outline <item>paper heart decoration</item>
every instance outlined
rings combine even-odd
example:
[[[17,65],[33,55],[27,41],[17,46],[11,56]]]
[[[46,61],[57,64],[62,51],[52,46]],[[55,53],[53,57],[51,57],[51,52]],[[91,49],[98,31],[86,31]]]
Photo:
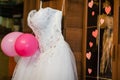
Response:
[[[103,24],[104,23],[104,19],[101,18],[100,20],[100,24]]]
[[[92,16],[96,15],[95,14],[95,11],[92,11]]]
[[[96,28],[96,30],[92,32],[92,36],[96,38],[98,34],[98,30]]]
[[[86,56],[89,61],[91,58],[91,54],[92,56],[91,52],[87,53],[86,52]]]
[[[88,68],[88,73],[91,74],[92,73],[92,69],[90,68]]]
[[[91,0],[88,4],[88,5],[91,9],[93,6],[93,0]]]
[[[105,10],[106,14],[109,14],[111,11],[111,6],[107,6],[106,8],[105,6]]]
[[[89,42],[89,46],[92,47],[93,46],[93,42]]]

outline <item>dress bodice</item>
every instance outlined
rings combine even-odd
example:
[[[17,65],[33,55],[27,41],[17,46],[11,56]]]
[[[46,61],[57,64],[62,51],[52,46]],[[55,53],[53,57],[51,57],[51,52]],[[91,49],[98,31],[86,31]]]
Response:
[[[43,52],[47,50],[51,47],[53,47],[54,43],[55,45],[56,43],[59,39],[64,38],[62,37],[61,28],[62,12],[62,11],[54,9],[48,7],[46,8],[41,8],[39,11],[33,10],[29,13],[28,18],[28,24],[29,26],[33,31],[37,39],[38,39],[39,45],[41,49],[42,52],[43,50]]]

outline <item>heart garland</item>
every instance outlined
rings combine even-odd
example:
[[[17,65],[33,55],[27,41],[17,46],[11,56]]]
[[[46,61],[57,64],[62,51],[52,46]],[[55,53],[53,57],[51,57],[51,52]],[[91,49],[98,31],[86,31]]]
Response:
[[[92,69],[90,68],[88,68],[88,73],[91,74],[92,73]]]
[[[98,34],[98,30],[96,28],[96,30],[92,32],[92,36],[95,38],[96,38]]]
[[[95,14],[95,11],[92,11],[92,16],[96,15]]]
[[[91,54],[92,56],[91,52],[87,52],[89,53],[86,53],[86,56],[89,61],[91,58]]]
[[[106,6],[105,9],[106,14],[108,15],[111,11],[111,6]]]
[[[89,44],[90,48],[91,47],[93,46],[93,42],[90,41]]]
[[[101,26],[104,22],[104,19],[102,17],[100,20],[100,21]]]

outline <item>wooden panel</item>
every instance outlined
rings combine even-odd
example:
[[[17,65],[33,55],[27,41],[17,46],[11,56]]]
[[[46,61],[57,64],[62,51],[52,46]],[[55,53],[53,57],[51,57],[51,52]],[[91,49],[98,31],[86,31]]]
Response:
[[[82,61],[82,53],[80,52],[74,52],[74,54],[76,61],[77,71],[78,75],[78,79],[81,80],[82,78],[82,73],[81,75],[82,71],[82,67],[81,69]]]
[[[82,40],[82,29],[76,28],[68,28],[66,29],[65,30],[65,38],[66,40],[69,44],[74,54],[76,61],[76,63],[78,75],[79,80],[80,80],[82,76],[81,72],[82,74],[81,70],[82,72],[81,68],[82,62],[82,51],[81,53],[82,48],[81,50],[82,44],[81,46]]]
[[[120,29],[120,4],[119,7],[119,22],[118,33],[118,44],[120,44],[120,34],[119,36]],[[119,2],[120,2],[120,1],[119,0]]]
[[[55,9],[61,10],[62,6],[63,0],[51,0],[53,1],[49,1],[49,6]]]
[[[8,65],[9,69],[8,77],[10,77],[11,78],[13,74],[14,69],[16,65],[16,64],[13,57],[10,57],[9,60],[9,67]]]
[[[120,30],[120,4],[119,5],[119,23],[118,30],[119,28],[118,33],[118,54],[117,52],[118,56],[118,62],[117,60],[118,64],[117,66],[118,66],[117,70],[118,68],[118,74],[117,72],[118,79],[120,79],[120,75],[119,77],[120,71],[119,67],[120,65],[120,34],[119,36]],[[120,0],[119,2],[120,3]]]
[[[87,23],[86,25],[87,21],[88,16],[87,18],[88,8],[88,1],[86,0],[84,0],[84,13],[83,17],[84,15],[83,20],[84,18],[83,23],[83,34],[82,41],[83,39],[82,44],[82,56],[84,56],[82,59],[82,75],[83,75],[82,79],[85,80],[86,80],[86,70],[87,72],[86,67],[86,50],[87,42],[86,44],[87,38]]]
[[[66,41],[70,44],[71,47],[74,52],[81,52],[82,48],[81,50],[82,44],[81,46],[82,40],[82,29],[76,28],[66,28],[65,31],[65,37]]]
[[[84,9],[82,8],[84,8],[83,4],[83,0],[66,0],[66,7],[65,11],[66,9],[65,14],[66,12],[65,17],[65,25],[63,26],[68,27],[72,27],[81,28],[83,25],[83,13]]]
[[[81,79],[82,74],[81,73],[82,57],[81,59],[82,51],[81,53],[82,47],[81,43],[82,45],[82,29],[76,28],[66,28],[64,29],[65,31],[64,30],[65,35],[64,33],[65,39],[69,44],[71,48],[74,53],[75,58],[76,60],[77,70],[79,79]]]
[[[117,67],[118,65],[117,71],[118,69],[118,72],[116,76],[118,77],[118,80],[120,79],[120,75],[119,77],[120,71],[119,67],[120,65],[120,43],[118,46],[118,63]]]
[[[113,61],[112,64],[113,62],[112,71],[113,69],[112,75],[112,79],[115,80],[119,80],[120,79],[118,74],[117,76],[118,72],[119,69],[117,68],[119,67],[118,64],[119,63],[118,60],[119,62],[118,54],[119,56],[118,52],[119,48],[118,50],[118,32],[119,22],[119,18],[118,20],[119,16],[119,0],[114,0],[114,17],[113,21],[114,21],[113,25],[114,25],[113,33],[113,37],[114,49],[113,57]]]
[[[71,48],[74,53],[77,65],[77,69],[79,80],[82,80],[82,75],[83,77],[82,72],[82,57],[81,59],[82,53],[82,41],[83,37],[82,39],[83,35],[82,37],[83,33],[82,35],[83,31],[83,22],[84,6],[84,0],[66,0],[65,9],[64,22],[63,20],[64,24],[63,22],[64,26],[63,30],[64,34],[63,32],[66,41],[68,42]]]

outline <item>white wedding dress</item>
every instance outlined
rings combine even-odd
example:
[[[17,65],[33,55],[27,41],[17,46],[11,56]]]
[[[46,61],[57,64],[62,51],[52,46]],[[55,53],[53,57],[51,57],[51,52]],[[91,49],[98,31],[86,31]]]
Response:
[[[28,18],[28,24],[29,26],[33,31],[39,43],[39,48],[33,56],[29,57],[23,57],[19,60],[14,72],[12,79],[13,80],[78,80],[77,75],[76,65],[75,61],[74,56],[68,44],[65,42],[61,32],[61,25],[62,15],[62,11],[50,8],[51,7],[46,7],[48,8],[41,8],[39,11],[33,10],[29,13]]]

